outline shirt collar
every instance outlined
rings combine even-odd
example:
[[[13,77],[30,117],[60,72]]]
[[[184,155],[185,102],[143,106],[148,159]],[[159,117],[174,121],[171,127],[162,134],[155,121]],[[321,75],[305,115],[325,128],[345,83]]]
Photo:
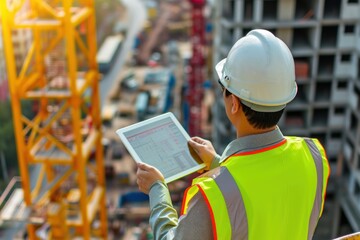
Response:
[[[277,143],[283,140],[285,138],[284,137],[282,133],[278,127],[275,128],[275,129],[269,132],[264,133],[260,134],[250,135],[243,137],[238,138],[229,143],[222,154],[220,159],[220,163],[222,162],[232,155],[236,153],[238,153],[246,151],[251,151],[263,148]]]

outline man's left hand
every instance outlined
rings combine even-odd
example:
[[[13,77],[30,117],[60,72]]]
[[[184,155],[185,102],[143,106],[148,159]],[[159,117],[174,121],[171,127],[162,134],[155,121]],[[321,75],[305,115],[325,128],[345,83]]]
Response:
[[[138,166],[137,175],[137,183],[140,191],[144,193],[148,194],[150,190],[150,188],[157,180],[164,181],[164,178],[161,172],[156,168],[147,164],[143,163],[138,163],[137,166]]]

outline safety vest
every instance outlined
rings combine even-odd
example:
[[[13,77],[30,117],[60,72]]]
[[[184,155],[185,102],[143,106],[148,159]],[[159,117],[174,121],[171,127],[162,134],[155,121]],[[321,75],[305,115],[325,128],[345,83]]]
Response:
[[[324,149],[316,139],[293,137],[287,137],[280,142],[267,147],[251,151],[239,152],[231,156],[217,168],[195,179],[191,187],[187,188],[182,208],[182,215],[187,213],[189,200],[200,191],[208,207],[211,219],[214,239],[224,240],[229,239],[249,239],[254,240],[273,239],[280,240],[284,239],[301,240],[312,238],[318,221],[322,213],[328,178],[330,171]]]

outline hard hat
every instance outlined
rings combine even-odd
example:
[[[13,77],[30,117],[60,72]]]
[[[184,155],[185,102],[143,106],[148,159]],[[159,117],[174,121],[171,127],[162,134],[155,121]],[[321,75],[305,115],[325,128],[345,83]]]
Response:
[[[219,62],[215,68],[221,82],[228,91],[240,98],[242,103],[256,111],[263,112],[272,112],[279,111],[285,107],[296,95],[297,91],[297,86],[295,80],[295,70],[293,57],[289,49],[283,41],[276,37],[269,31],[261,29],[251,30],[245,37],[239,39],[230,50],[227,57]]]

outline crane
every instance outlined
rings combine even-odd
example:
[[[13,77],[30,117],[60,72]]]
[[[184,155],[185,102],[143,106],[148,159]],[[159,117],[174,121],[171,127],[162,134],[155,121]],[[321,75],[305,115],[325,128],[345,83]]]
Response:
[[[4,45],[13,115],[19,166],[21,177],[21,188],[16,191],[17,200],[22,199],[28,214],[24,219],[27,224],[27,232],[30,239],[37,239],[36,232],[44,223],[50,224],[49,234],[52,239],[71,239],[77,236],[87,240],[94,236],[107,239],[107,221],[105,195],[105,181],[102,155],[100,110],[98,81],[99,77],[96,59],[96,41],[94,5],[93,0],[69,1],[47,1],[43,0],[29,1],[5,1],[0,1]],[[12,34],[18,29],[28,29],[32,35],[32,42],[21,69],[16,70]],[[21,101],[32,101],[37,109],[33,118],[22,114]],[[30,173],[35,167],[38,171],[36,175]],[[100,227],[94,227],[94,220],[98,221]],[[13,210],[18,213],[22,206]],[[91,101],[86,100],[89,96]]]
[[[191,33],[192,55],[190,62],[189,76],[187,98],[190,107],[190,111],[189,115],[190,119],[189,124],[189,132],[191,136],[201,136],[201,107],[202,101],[204,94],[203,85],[205,73],[204,71],[205,61],[204,57],[205,45],[205,20],[203,12],[203,9],[205,5],[205,0],[189,0],[192,5],[192,24]]]

